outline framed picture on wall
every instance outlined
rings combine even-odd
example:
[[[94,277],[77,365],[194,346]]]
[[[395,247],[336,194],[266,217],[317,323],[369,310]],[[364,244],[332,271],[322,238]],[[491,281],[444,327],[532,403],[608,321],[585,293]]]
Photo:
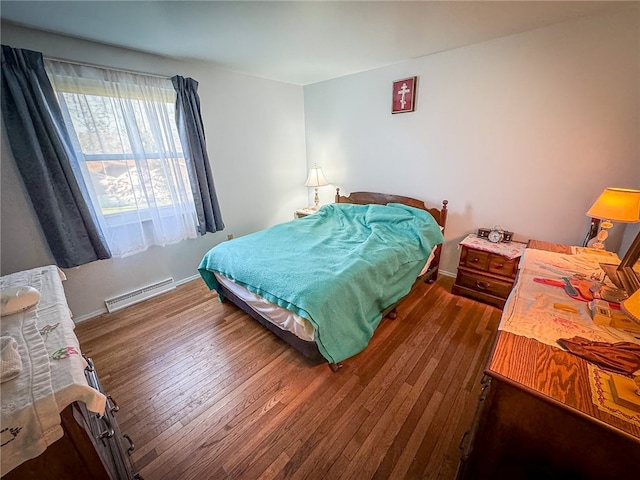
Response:
[[[413,112],[415,109],[415,105],[417,81],[417,76],[407,78],[393,82],[392,99],[392,114],[409,112]]]

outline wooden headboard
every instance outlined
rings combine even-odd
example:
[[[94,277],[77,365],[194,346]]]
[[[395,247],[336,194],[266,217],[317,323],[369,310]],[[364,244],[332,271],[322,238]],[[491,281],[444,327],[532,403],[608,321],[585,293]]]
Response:
[[[340,188],[336,188],[335,203],[348,203],[364,205],[369,204],[378,204],[385,205],[389,203],[398,203],[421,209],[430,213],[441,227],[443,234],[445,229],[448,210],[447,211],[448,200],[443,200],[441,209],[433,208],[428,208],[423,201],[414,198],[396,195],[371,192],[353,192],[348,196],[340,196]],[[423,277],[426,281],[431,282],[436,281],[439,267],[442,245],[438,245],[434,253],[434,258],[431,263],[429,269]]]
[[[371,192],[353,192],[348,196],[341,196],[339,187],[336,190],[335,203],[348,203],[365,205],[368,204],[378,204],[385,205],[389,203],[398,203],[425,210],[429,212],[440,226],[444,229],[446,224],[448,200],[443,200],[441,209],[433,208],[428,208],[423,201],[414,198],[396,195]]]

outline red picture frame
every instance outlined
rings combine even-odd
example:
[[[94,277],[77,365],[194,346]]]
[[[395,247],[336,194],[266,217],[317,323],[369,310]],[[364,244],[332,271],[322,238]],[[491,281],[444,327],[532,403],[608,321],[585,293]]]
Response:
[[[393,82],[392,97],[392,114],[409,112],[413,112],[415,109],[415,104],[417,85],[417,76],[415,76]]]

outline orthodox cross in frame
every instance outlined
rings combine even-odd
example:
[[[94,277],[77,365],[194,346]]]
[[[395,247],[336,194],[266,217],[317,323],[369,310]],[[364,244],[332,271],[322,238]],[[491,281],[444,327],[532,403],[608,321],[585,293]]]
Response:
[[[417,76],[407,78],[393,82],[392,99],[392,114],[408,112],[413,112],[415,109],[415,105],[417,81]]]

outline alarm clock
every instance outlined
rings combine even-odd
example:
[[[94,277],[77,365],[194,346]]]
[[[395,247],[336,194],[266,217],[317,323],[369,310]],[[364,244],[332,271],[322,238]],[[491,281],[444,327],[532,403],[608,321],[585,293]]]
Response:
[[[488,240],[494,243],[504,242],[508,242],[512,241],[513,232],[507,231],[498,226],[491,229],[487,228],[479,228],[477,232],[477,236]]]
[[[487,238],[490,242],[494,243],[498,243],[503,241],[504,239],[504,234],[502,230],[496,229],[492,229],[489,233]]]

